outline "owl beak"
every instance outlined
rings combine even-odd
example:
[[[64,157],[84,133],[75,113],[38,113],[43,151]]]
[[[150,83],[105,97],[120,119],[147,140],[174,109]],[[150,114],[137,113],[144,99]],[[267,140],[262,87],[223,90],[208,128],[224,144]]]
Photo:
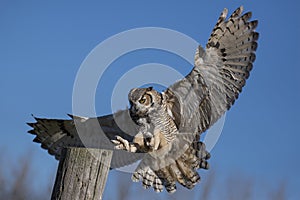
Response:
[[[136,113],[138,111],[136,107],[131,103],[129,104],[131,104],[130,109],[131,114],[132,113]]]

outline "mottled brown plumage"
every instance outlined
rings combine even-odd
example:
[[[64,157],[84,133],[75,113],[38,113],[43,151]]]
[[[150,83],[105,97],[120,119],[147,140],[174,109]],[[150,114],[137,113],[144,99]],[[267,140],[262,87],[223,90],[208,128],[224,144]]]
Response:
[[[142,159],[132,177],[132,181],[142,181],[143,187],[148,188],[153,187],[155,191],[160,192],[165,188],[169,192],[176,192],[176,182],[191,190],[200,179],[197,169],[202,168],[206,169],[209,167],[207,161],[210,156],[203,143],[199,141],[200,135],[214,124],[234,103],[246,82],[255,59],[255,52],[257,47],[258,33],[254,31],[258,23],[256,20],[250,22],[251,12],[242,15],[243,7],[239,7],[226,21],[228,10],[224,9],[219,18],[204,49],[200,46],[196,49],[195,64],[191,72],[183,79],[175,83],[160,94],[152,88],[133,88],[128,95],[131,106],[129,110],[125,110],[114,114],[97,118],[87,118],[72,116],[72,120],[59,120],[35,118],[37,122],[28,124],[34,129],[29,131],[36,136],[34,141],[39,143],[51,154],[58,158],[60,157],[61,149],[70,146],[83,146],[97,148],[115,149],[110,167],[115,168],[130,164],[140,159]]]

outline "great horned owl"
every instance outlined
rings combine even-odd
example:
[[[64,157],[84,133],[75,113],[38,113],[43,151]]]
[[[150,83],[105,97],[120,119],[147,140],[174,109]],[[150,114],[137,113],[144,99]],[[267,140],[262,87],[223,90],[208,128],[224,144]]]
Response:
[[[214,124],[233,104],[241,91],[252,68],[257,47],[258,33],[254,31],[258,24],[258,20],[250,21],[251,11],[242,15],[243,7],[240,7],[226,20],[228,10],[224,9],[219,18],[206,45],[205,51],[200,45],[196,51],[194,68],[185,78],[175,83],[161,93],[156,91],[152,88],[136,88],[131,90],[129,94],[130,109],[119,112],[115,114],[96,118],[87,118],[71,116],[73,120],[63,120],[35,118],[38,122],[29,124],[33,129],[28,132],[36,135],[34,141],[41,143],[43,148],[47,149],[49,153],[58,159],[61,154],[61,149],[70,146],[79,146],[103,148],[115,148],[110,168],[115,168],[130,164],[140,159],[142,159],[132,177],[133,181],[142,181],[144,188],[153,187],[156,192],[162,191],[164,186],[168,192],[175,192],[177,182],[188,188],[193,188],[200,178],[197,172],[198,168],[208,168],[207,160],[211,156],[205,149],[205,145],[199,141],[200,135]],[[84,133],[85,138],[89,138],[89,142],[82,143],[78,132]],[[103,133],[98,129],[100,123]]]

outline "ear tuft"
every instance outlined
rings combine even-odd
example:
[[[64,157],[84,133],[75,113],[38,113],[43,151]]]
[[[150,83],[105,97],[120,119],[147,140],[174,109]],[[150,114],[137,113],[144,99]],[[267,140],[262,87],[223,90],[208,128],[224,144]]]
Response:
[[[154,87],[149,87],[148,86],[147,91],[151,91],[153,88]]]

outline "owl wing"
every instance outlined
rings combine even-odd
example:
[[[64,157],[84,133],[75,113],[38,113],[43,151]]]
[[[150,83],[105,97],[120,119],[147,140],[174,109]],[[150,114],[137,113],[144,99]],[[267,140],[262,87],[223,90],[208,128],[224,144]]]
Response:
[[[206,51],[200,46],[196,49],[194,69],[183,79],[170,86],[165,92],[167,100],[168,108],[177,125],[182,132],[194,130],[198,126],[198,132],[202,133],[215,123],[234,103],[242,89],[247,79],[252,68],[252,64],[255,59],[255,52],[257,48],[257,42],[259,34],[255,32],[258,22],[257,20],[249,21],[251,17],[251,11],[242,15],[243,7],[239,7],[226,21],[228,11],[225,7],[217,22],[206,45]]]
[[[168,192],[176,192],[176,182],[190,189],[194,187],[200,179],[200,177],[196,170],[200,168],[208,169],[207,160],[210,157],[204,146],[198,141],[201,133],[208,129],[212,125],[233,105],[246,81],[252,68],[252,64],[255,59],[255,53],[257,46],[258,33],[254,31],[258,23],[257,21],[249,21],[251,15],[250,11],[242,16],[243,7],[239,7],[226,21],[227,13],[227,8],[222,12],[206,46],[206,51],[200,45],[196,51],[194,69],[183,79],[170,86],[163,94],[163,98],[166,102],[167,110],[169,114],[175,122],[179,132],[171,144],[171,148],[166,148],[164,156],[155,156],[147,155],[141,162],[133,176],[134,181],[142,180],[145,188],[152,186],[154,190],[160,192],[164,186]]]
[[[132,121],[127,110],[123,110],[111,115],[104,116],[96,118],[86,118],[69,115],[72,119],[68,120],[51,119],[35,118],[36,122],[27,124],[33,128],[33,129],[27,132],[35,135],[34,142],[40,143],[42,148],[46,149],[50,155],[54,155],[56,159],[59,159],[63,148],[70,147],[83,147],[96,148],[109,149],[114,151],[111,163],[111,168],[117,168],[131,164],[143,157],[143,154],[136,154],[120,150],[115,150],[113,145],[110,140],[115,139],[115,136],[118,135],[126,139],[131,141],[133,137],[137,132],[137,128]]]

